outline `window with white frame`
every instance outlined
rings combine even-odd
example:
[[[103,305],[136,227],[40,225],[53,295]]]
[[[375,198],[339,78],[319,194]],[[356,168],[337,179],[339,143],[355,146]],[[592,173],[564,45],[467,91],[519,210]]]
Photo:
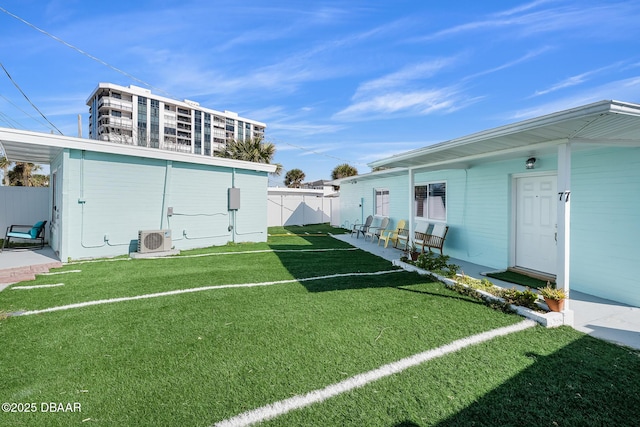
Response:
[[[389,189],[375,189],[375,215],[382,216],[389,216]]]
[[[424,185],[415,186],[414,191],[414,213],[416,217],[429,220],[446,221],[446,182],[437,182]]]

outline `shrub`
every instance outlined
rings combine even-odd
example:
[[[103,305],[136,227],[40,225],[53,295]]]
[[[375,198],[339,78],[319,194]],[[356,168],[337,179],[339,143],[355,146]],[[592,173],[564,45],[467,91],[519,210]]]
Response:
[[[428,271],[435,272],[447,277],[451,277],[455,276],[459,268],[459,266],[448,262],[450,258],[448,255],[438,255],[428,250],[427,252],[421,253],[413,265]]]
[[[528,288],[524,291],[520,291],[515,288],[501,290],[500,295],[507,303],[521,306],[533,309],[537,308],[536,302],[537,300],[537,294]]]

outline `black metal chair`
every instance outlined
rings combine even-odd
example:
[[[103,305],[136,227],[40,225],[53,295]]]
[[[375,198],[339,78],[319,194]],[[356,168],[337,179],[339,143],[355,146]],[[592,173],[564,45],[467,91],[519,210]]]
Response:
[[[12,225],[7,228],[2,247],[0,251],[1,252],[9,245],[10,238],[19,239],[40,241],[40,249],[44,248],[45,232],[45,226],[48,221],[40,221],[33,225]]]

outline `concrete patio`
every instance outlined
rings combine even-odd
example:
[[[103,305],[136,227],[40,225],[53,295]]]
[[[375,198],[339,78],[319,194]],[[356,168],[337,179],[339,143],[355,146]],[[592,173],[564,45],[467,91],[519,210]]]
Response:
[[[574,328],[591,336],[640,350],[640,308],[627,305],[604,299],[577,291],[571,289],[571,298],[568,302],[570,309],[574,311]],[[400,258],[403,254],[402,250],[395,249],[390,246],[385,249],[382,244],[378,245],[362,238],[352,237],[348,234],[332,236],[335,238],[390,261]],[[467,275],[478,278],[482,277],[484,273],[496,270],[491,268],[452,258],[451,262],[461,266],[461,270]],[[512,283],[505,282],[491,278],[491,282],[499,286],[507,288],[518,287]]]
[[[56,257],[55,253],[48,245],[41,249],[37,248],[21,249],[6,249],[0,253],[0,291],[10,284],[21,281],[34,279],[37,273],[47,272],[50,268],[54,268],[62,266],[60,260]]]

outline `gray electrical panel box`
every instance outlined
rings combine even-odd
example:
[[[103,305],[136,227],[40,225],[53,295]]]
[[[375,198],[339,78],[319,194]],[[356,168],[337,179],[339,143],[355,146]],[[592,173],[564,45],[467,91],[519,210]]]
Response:
[[[240,209],[240,188],[229,188],[228,191],[228,196],[229,210],[236,210]]]

